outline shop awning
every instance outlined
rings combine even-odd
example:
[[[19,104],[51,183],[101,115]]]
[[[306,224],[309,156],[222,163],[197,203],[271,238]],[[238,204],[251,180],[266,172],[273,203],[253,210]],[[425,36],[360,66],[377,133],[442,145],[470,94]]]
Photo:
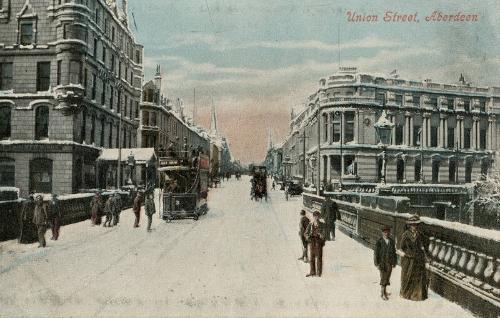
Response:
[[[156,157],[155,153],[154,148],[121,148],[121,162],[127,162],[129,156],[131,153],[134,157],[136,164],[144,164],[147,162],[152,162],[156,161]],[[117,162],[118,160],[119,149],[103,149],[100,156],[96,159],[99,161]]]

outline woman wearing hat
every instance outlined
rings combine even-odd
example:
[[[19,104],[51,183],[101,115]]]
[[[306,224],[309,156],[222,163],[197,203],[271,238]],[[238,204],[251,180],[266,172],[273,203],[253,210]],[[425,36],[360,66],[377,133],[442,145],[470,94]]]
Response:
[[[427,299],[427,295],[428,282],[425,264],[426,260],[425,243],[424,237],[418,230],[418,226],[421,222],[419,216],[415,215],[410,217],[407,222],[408,228],[403,234],[401,240],[401,250],[397,252],[401,257],[401,265],[402,269],[401,274],[401,285],[400,296],[403,298],[416,301],[419,301]]]

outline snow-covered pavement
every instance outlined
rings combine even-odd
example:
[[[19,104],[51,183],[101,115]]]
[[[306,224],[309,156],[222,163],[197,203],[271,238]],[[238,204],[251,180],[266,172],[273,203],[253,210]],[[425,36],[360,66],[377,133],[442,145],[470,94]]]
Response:
[[[206,316],[213,317],[257,316],[281,317],[471,317],[469,312],[431,292],[429,299],[423,302],[413,302],[398,298],[400,267],[393,272],[390,301],[384,301],[379,298],[378,273],[373,265],[372,251],[337,231],[337,241],[327,243],[324,252],[324,272],[322,277],[305,278],[309,265],[297,260],[301,250],[298,234],[298,223],[301,198],[295,197],[286,202],[282,191],[271,191],[269,202],[254,202],[249,199],[249,180],[222,182],[222,187],[211,191],[209,195],[210,211],[198,221],[181,220],[166,224],[155,215],[152,233],[146,233],[144,218],[139,229],[133,229],[133,213],[129,210],[123,212],[120,225],[114,228],[92,227],[89,221],[62,227],[60,241],[49,241],[47,249],[38,249],[36,244],[20,245],[13,241],[0,243],[0,317],[26,316],[43,317],[69,316],[78,317]]]

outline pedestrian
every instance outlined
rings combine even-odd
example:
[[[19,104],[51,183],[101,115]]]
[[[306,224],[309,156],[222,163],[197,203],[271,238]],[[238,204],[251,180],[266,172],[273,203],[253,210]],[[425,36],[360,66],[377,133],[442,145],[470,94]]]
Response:
[[[400,297],[407,299],[417,301],[425,300],[428,296],[428,282],[426,269],[425,265],[426,261],[426,245],[425,238],[418,229],[420,223],[420,219],[418,215],[414,215],[407,220],[407,227],[408,227],[401,237],[400,244],[401,249],[397,252],[401,257],[401,284]]]
[[[276,187],[275,182],[273,179],[272,186],[272,190],[275,190],[275,185]]]
[[[117,192],[116,192],[113,199],[114,201],[113,219],[113,226],[116,226],[119,222],[121,212],[122,208],[122,202],[120,194]]]
[[[19,242],[24,244],[33,242],[30,239],[36,231],[36,226],[30,221],[33,217],[35,205],[34,196],[33,194],[30,194],[28,198],[23,202],[22,207],[21,213],[19,216],[20,232],[18,240]]]
[[[91,212],[91,221],[93,226],[98,225],[100,225],[102,221],[103,207],[102,197],[100,193],[101,192],[96,191],[94,196],[90,204]]]
[[[108,199],[106,200],[105,207],[104,209],[106,214],[106,218],[104,223],[103,226],[106,227],[110,227],[112,226],[112,222],[114,210],[114,200],[113,195],[109,195]]]
[[[135,215],[135,217],[134,228],[135,228],[139,227],[140,215],[141,208],[142,202],[142,196],[141,192],[138,192],[135,199],[134,198],[133,207],[133,211]]]
[[[381,230],[382,232],[382,236],[376,243],[374,253],[374,264],[378,269],[380,273],[381,298],[384,300],[388,300],[389,293],[387,291],[387,286],[390,285],[390,279],[392,271],[392,268],[396,266],[397,262],[396,251],[394,240],[390,237],[391,228],[388,226],[383,226]]]
[[[307,263],[308,261],[307,251],[307,247],[308,243],[305,235],[307,228],[310,222],[308,217],[306,215],[306,211],[301,209],[300,214],[301,216],[299,224],[299,236],[301,240],[302,244],[302,256],[297,260],[302,260]]]
[[[149,193],[146,198],[145,205],[145,213],[148,218],[148,222],[147,229],[148,232],[151,232],[151,227],[153,214],[157,213],[156,212],[156,210],[154,202],[154,198],[153,193]]]
[[[322,257],[323,247],[325,243],[325,227],[324,223],[320,218],[320,211],[314,211],[313,216],[313,221],[309,223],[307,227],[305,236],[308,243],[310,271],[305,277],[316,276],[321,277],[322,273]]]
[[[336,203],[332,201],[330,197],[327,196],[324,201],[321,208],[321,215],[324,220],[325,220],[326,234],[326,240],[335,240],[335,228],[336,216],[338,212],[338,207]]]
[[[59,235],[60,231],[61,221],[61,214],[60,203],[57,194],[52,194],[52,199],[50,203],[49,213],[51,226],[52,234],[51,240],[58,240]]]
[[[35,201],[35,205],[32,222],[36,225],[37,229],[39,245],[38,247],[46,247],[45,235],[47,224],[48,219],[47,208],[44,204],[42,195],[38,195]]]

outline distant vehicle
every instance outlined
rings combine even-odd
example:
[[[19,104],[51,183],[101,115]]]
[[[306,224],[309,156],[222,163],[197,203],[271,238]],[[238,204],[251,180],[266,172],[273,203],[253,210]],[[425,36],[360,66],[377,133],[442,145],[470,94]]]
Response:
[[[291,196],[296,195],[301,195],[303,191],[303,188],[300,182],[296,180],[292,180],[294,181],[288,181],[286,185],[287,185],[288,196],[289,195]]]
[[[207,200],[208,196],[209,164],[209,158],[207,155],[199,154],[200,155],[192,156],[190,160],[171,157],[160,158],[160,167],[158,170],[160,173],[160,177],[164,180],[166,185],[163,194],[163,201],[162,218],[168,222],[174,219],[185,218],[192,218],[197,221],[200,216],[206,214],[208,210]]]
[[[257,201],[263,198],[267,201],[268,196],[267,187],[267,170],[265,166],[253,166],[251,171],[252,179],[251,198]]]

